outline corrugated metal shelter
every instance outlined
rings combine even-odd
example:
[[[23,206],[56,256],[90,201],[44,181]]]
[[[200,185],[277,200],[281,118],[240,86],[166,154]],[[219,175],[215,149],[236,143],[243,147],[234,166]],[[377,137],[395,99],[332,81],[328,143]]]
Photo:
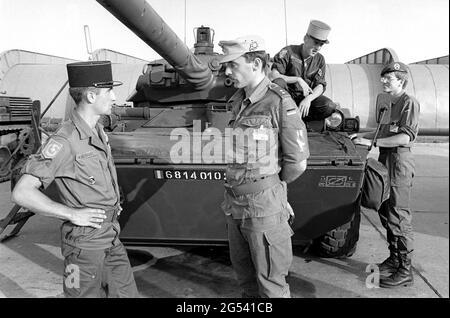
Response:
[[[449,64],[449,55],[445,55],[447,56],[436,57],[438,58],[429,59],[412,63],[413,64]]]
[[[352,116],[359,116],[361,121],[361,127],[368,129],[376,127],[375,120],[375,105],[377,95],[383,91],[379,75],[385,64],[399,60],[395,52],[391,49],[382,49],[342,64],[331,64],[327,65],[326,77],[328,85],[324,94],[340,104],[344,112]],[[65,64],[75,60],[24,51],[12,50],[2,54],[0,61],[3,79],[0,83],[0,93],[12,96],[21,96],[41,100],[42,110],[50,103],[67,80]],[[421,104],[421,116],[420,120],[421,134],[449,134],[449,69],[443,58],[437,58],[410,65],[411,77],[410,82],[407,87],[407,92],[416,97]],[[147,61],[117,52],[103,49],[94,52],[92,56],[94,60],[112,60],[113,78],[125,84],[115,88],[118,105],[129,104],[126,101],[135,88],[137,80]],[[72,100],[68,94],[68,88],[64,88],[45,117],[60,118],[66,118],[67,110],[73,106]],[[432,61],[441,63],[432,65]]]
[[[58,118],[67,118],[68,111],[74,106],[73,102],[68,93],[66,63],[76,62],[76,60],[68,59],[32,52],[16,50],[1,53],[1,66],[3,73],[3,79],[0,83],[0,92],[5,95],[11,96],[28,97],[35,100],[40,100],[43,111],[55,97],[61,88],[63,88],[60,94],[55,100],[50,110],[46,113],[45,117]],[[143,60],[139,59],[116,52],[102,49],[94,52],[93,56],[95,60],[107,59],[113,61],[112,65],[113,78],[124,83],[114,89],[118,105],[131,104],[126,102],[129,95],[133,92],[138,78],[142,73],[143,68],[147,62]],[[127,61],[127,64],[117,64],[114,61]]]
[[[340,104],[349,113],[354,116],[359,116],[361,120],[361,127],[370,128],[375,128],[375,107],[377,95],[382,92],[382,86],[380,80],[380,72],[387,63],[400,60],[394,50],[385,48],[350,61],[345,64],[328,64],[326,75],[328,86],[324,94]],[[420,120],[421,134],[449,134],[449,64],[434,64],[430,61],[445,61],[445,59],[439,58],[427,60],[428,63],[408,65],[410,70],[410,79],[406,91],[417,98],[421,105],[421,113]]]

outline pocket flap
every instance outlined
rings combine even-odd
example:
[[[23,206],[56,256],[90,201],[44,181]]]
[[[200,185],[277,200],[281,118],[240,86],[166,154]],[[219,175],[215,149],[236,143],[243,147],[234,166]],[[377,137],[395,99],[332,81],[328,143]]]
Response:
[[[280,225],[280,227],[270,230],[264,233],[264,235],[269,245],[275,245],[278,243],[283,242],[290,238],[294,233],[290,226],[286,223],[285,225]]]
[[[263,116],[262,115],[258,116],[244,117],[239,120],[239,124],[244,126],[251,127],[259,128],[261,126],[267,128],[271,126],[270,123],[270,118],[267,116]]]
[[[88,151],[88,152],[76,155],[76,161],[81,162],[82,162],[91,158],[97,158],[97,153],[96,153],[93,151]]]

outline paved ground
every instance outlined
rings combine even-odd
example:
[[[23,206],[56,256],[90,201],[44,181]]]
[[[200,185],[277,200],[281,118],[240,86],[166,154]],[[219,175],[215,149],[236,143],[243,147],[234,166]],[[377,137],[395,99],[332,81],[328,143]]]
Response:
[[[387,256],[387,246],[384,233],[375,211],[363,210],[359,244],[357,251],[351,258],[342,260],[319,258],[296,250],[294,259],[288,279],[293,297],[324,298],[338,298],[343,297],[360,298],[401,297],[426,298],[449,297],[449,227],[448,223],[449,207],[449,143],[419,143],[414,150],[417,168],[412,200],[416,245],[414,262],[415,272],[415,283],[413,287],[388,290],[377,288],[370,288],[373,281],[366,271],[367,265],[378,262]],[[145,248],[129,247],[129,253],[141,297],[210,297],[217,298],[240,297],[226,248],[185,248],[181,249],[154,247]],[[60,254],[58,230],[60,221],[34,215],[23,228],[20,235],[0,245],[0,297],[60,297],[62,292],[61,278],[62,266],[62,258]],[[9,183],[2,183],[0,187],[0,218],[4,217],[12,206],[9,197]],[[378,155],[373,151],[372,156]]]

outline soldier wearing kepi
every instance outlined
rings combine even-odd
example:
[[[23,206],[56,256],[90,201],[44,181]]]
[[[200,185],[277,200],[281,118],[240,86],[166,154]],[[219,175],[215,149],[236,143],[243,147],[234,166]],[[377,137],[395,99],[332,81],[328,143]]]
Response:
[[[312,20],[304,37],[304,43],[300,45],[291,45],[284,48],[274,56],[270,78],[281,87],[287,90],[291,95],[300,109],[300,113],[305,121],[318,120],[324,119],[328,117],[333,113],[337,106],[334,102],[327,97],[323,95],[327,84],[325,79],[326,67],[325,58],[319,52],[323,45],[329,43],[328,39],[328,35],[331,30],[330,26],[323,22],[316,20]]]
[[[226,215],[231,260],[241,288],[243,297],[290,297],[289,286],[285,279],[292,261],[292,252],[291,237],[293,233],[288,222],[292,211],[287,200],[287,184],[298,178],[306,170],[306,160],[309,154],[305,125],[301,119],[298,109],[289,94],[266,77],[265,70],[268,59],[263,39],[257,36],[247,36],[229,41],[223,41],[219,43],[224,53],[220,63],[225,63],[226,73],[233,81],[238,90],[228,102],[232,109],[232,117],[227,127],[233,131],[232,146],[235,157],[227,158],[226,180],[224,198],[222,208]]]
[[[411,150],[418,133],[420,106],[417,100],[404,92],[408,82],[408,67],[400,62],[392,62],[381,71],[381,80],[384,92],[390,94],[392,99],[390,108],[385,116],[390,116],[387,124],[382,123],[375,145],[379,147],[379,161],[388,168],[390,179],[390,198],[384,202],[378,212],[383,226],[386,228],[390,252],[390,256],[379,265],[380,275],[380,286],[386,288],[411,285],[413,281],[413,273],[411,265],[413,246],[412,214],[410,208],[410,198],[414,169],[414,162]],[[354,143],[369,146],[373,137],[373,133],[363,135],[359,134]]]
[[[101,125],[97,122],[101,115],[111,113],[112,103],[116,100],[112,87],[122,84],[112,80],[111,61],[93,61],[68,64],[69,91],[76,104],[68,121],[64,122],[62,126],[35,155],[31,156],[22,170],[23,174],[12,192],[12,200],[19,205],[40,214],[65,220],[61,227],[61,247],[65,266],[63,288],[66,297],[137,297],[138,293],[126,251],[119,239],[120,228],[117,218],[121,211],[116,171],[107,137]],[[53,181],[59,193],[60,203],[55,202],[41,192],[40,188],[47,188]]]

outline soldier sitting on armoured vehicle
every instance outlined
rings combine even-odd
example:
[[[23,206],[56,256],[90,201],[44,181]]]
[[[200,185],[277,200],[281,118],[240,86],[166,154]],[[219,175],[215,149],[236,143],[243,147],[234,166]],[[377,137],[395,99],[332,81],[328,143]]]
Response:
[[[274,56],[274,60],[271,73],[269,77],[274,82],[290,93],[292,97],[298,106],[303,119],[306,122],[314,120],[321,120],[330,116],[336,108],[336,104],[327,97],[322,95],[326,87],[325,75],[326,67],[325,58],[319,52],[323,44],[329,43],[327,37],[331,29],[328,25],[320,21],[312,20],[304,39],[304,43],[300,45],[291,45],[284,48]]]

